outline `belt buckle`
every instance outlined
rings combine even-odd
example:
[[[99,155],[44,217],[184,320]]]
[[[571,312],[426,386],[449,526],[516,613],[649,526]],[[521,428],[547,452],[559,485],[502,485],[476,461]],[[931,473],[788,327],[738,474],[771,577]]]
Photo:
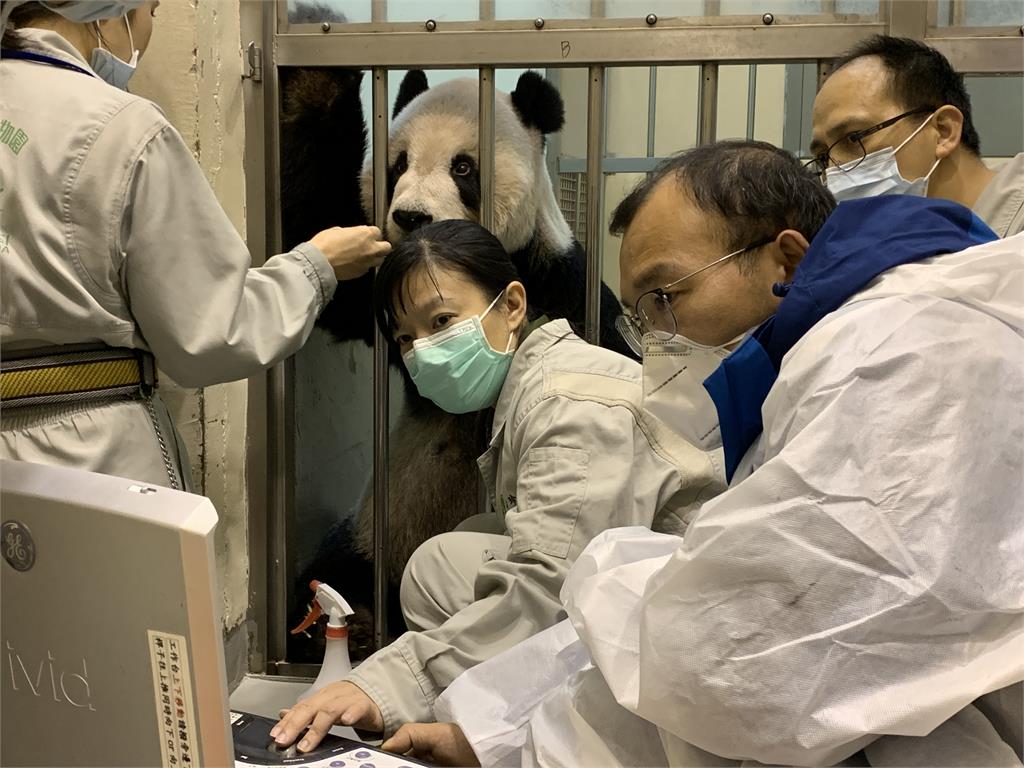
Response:
[[[155,363],[155,358],[150,354],[144,351],[136,350],[135,352],[139,370],[139,389],[142,396],[147,398],[152,396],[157,387],[157,375]]]

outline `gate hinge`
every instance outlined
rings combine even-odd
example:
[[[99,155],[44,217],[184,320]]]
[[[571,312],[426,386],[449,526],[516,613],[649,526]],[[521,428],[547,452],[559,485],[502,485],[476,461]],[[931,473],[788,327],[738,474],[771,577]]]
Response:
[[[247,73],[243,73],[242,79],[251,79],[254,83],[258,83],[262,81],[263,73],[263,50],[253,40],[246,48],[246,55]]]

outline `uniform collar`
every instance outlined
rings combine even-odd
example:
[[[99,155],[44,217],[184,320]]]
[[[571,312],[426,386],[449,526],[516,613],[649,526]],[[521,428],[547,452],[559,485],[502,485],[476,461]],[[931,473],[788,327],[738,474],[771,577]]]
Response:
[[[56,59],[82,69],[88,74],[98,77],[80,52],[65,38],[58,33],[51,30],[31,27],[27,27],[18,30],[19,39],[23,50]]]
[[[515,398],[519,383],[524,375],[531,370],[553,345],[567,336],[574,336],[573,332],[568,321],[563,319],[549,321],[543,317],[528,326],[526,335],[515,352],[514,358],[496,403],[492,431],[495,436],[499,435]]]

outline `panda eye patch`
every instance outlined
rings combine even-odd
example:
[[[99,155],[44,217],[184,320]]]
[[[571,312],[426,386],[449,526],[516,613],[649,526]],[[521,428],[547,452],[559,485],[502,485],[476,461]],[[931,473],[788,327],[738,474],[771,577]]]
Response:
[[[407,154],[404,150],[397,157],[392,169],[395,175],[399,176],[405,173],[408,169],[408,159]]]

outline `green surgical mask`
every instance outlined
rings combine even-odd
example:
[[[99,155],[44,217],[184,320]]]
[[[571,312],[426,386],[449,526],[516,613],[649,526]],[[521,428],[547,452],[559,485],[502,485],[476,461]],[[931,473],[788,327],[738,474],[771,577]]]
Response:
[[[474,412],[494,405],[507,375],[513,357],[511,332],[506,350],[500,353],[492,348],[482,328],[482,321],[504,294],[500,294],[483,314],[459,322],[425,339],[418,339],[413,342],[413,348],[402,357],[418,391],[445,411],[455,414]]]

